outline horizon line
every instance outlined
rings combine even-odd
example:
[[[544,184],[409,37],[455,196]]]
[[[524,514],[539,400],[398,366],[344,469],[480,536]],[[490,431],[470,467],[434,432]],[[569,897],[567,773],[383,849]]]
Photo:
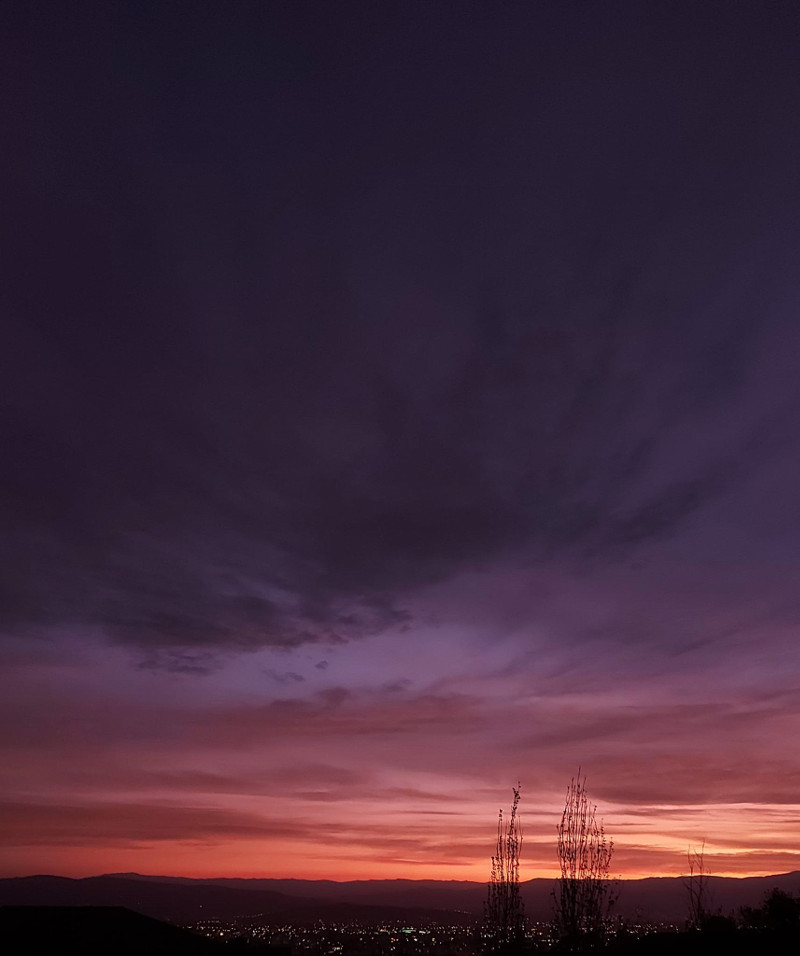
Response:
[[[19,879],[51,878],[73,880],[135,877],[149,879],[176,879],[203,882],[217,880],[269,881],[315,883],[320,882],[344,884],[369,882],[466,883],[481,886],[488,884],[490,880],[396,877],[369,877],[342,879],[327,877],[236,876],[188,876],[171,873],[142,873],[135,871],[94,873],[82,876],[68,876],[56,873],[35,873],[0,876],[0,880]],[[774,873],[736,874],[704,874],[708,880],[731,880],[740,881],[752,879],[767,879],[785,877],[800,874],[800,869]],[[653,879],[666,880],[685,880],[689,874],[677,874],[675,875],[621,876],[610,877],[608,882],[636,882]],[[558,880],[560,876],[541,876],[519,880],[520,885],[541,881],[552,882]]]

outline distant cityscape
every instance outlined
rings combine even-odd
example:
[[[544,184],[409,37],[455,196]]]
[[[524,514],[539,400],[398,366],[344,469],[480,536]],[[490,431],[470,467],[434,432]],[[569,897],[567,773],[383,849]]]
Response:
[[[231,919],[207,919],[185,925],[186,929],[205,936],[230,942],[243,939],[268,945],[274,954],[290,953],[294,956],[415,956],[422,954],[450,956],[491,951],[492,938],[479,926],[473,927],[443,923],[418,926],[389,922],[372,925],[362,922],[320,922],[312,926],[302,926],[265,921],[260,916]],[[672,923],[624,922],[618,931],[629,937],[638,938],[657,932],[679,932],[682,927]],[[551,921],[529,922],[524,937],[538,949],[552,947],[556,942]]]

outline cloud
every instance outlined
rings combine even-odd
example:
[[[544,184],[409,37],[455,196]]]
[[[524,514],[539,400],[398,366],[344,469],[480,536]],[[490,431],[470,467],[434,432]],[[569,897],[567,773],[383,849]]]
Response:
[[[202,673],[214,667],[216,650],[350,640],[409,623],[408,598],[415,590],[475,566],[526,554],[601,558],[671,534],[727,490],[749,453],[747,432],[665,482],[654,470],[661,433],[693,441],[697,423],[734,398],[743,385],[720,385],[713,396],[687,400],[702,373],[679,365],[691,347],[672,346],[661,375],[627,370],[624,353],[599,326],[574,327],[544,353],[526,325],[498,322],[492,349],[465,355],[424,405],[414,393],[416,378],[398,384],[390,367],[380,382],[366,359],[359,383],[331,406],[327,398],[355,370],[336,346],[322,368],[281,330],[256,333],[245,325],[230,334],[253,337],[255,352],[281,354],[306,388],[281,394],[287,373],[271,378],[275,361],[251,370],[234,344],[235,359],[191,406],[169,367],[154,373],[154,409],[128,407],[121,388],[105,406],[84,416],[68,466],[54,437],[49,408],[19,411],[31,435],[5,480],[10,533],[4,538],[10,570],[4,602],[6,631],[67,624],[102,629],[114,640],[142,649],[141,664]],[[185,330],[175,330],[195,365],[186,374],[198,372],[209,344],[190,340]],[[656,349],[658,330],[648,325],[626,331],[645,353]],[[122,380],[141,374],[148,342],[137,343]],[[564,373],[556,378],[547,373],[554,349]],[[33,518],[48,502],[55,508],[43,525]],[[508,354],[515,354],[520,376],[508,375]],[[468,320],[458,339],[470,339]],[[73,363],[76,380],[85,371]]]
[[[283,833],[277,821],[270,824],[254,815],[215,809],[118,803],[94,803],[84,805],[34,804],[9,803],[3,803],[4,818],[12,824],[4,833],[3,842],[5,846],[56,845],[84,846],[94,844],[113,846],[148,843],[153,841],[174,840],[221,839],[238,840]]]
[[[720,108],[712,70],[702,72],[689,116],[653,110],[645,136],[635,123],[642,85],[621,83],[610,115],[602,92],[563,82],[565,64],[549,64],[572,113],[543,113],[533,125],[504,120],[494,109],[467,119],[435,82],[440,60],[422,52],[406,118],[417,136],[408,141],[377,99],[369,134],[349,111],[381,89],[333,97],[363,147],[326,135],[305,79],[292,92],[261,77],[256,85],[278,116],[289,110],[298,135],[272,137],[262,127],[258,96],[236,98],[250,123],[200,98],[197,114],[176,107],[174,137],[154,151],[152,133],[109,113],[86,63],[59,72],[34,43],[25,56],[40,56],[51,121],[35,156],[21,158],[15,202],[25,229],[11,237],[4,311],[12,328],[3,357],[3,442],[13,450],[2,468],[2,629],[31,636],[67,624],[132,648],[143,666],[207,674],[230,652],[354,641],[413,623],[409,607],[418,591],[478,567],[558,560],[585,568],[618,561],[694,526],[795,437],[785,426],[798,404],[790,381],[770,373],[798,344],[780,309],[794,227],[779,176],[786,146],[758,161],[732,145],[746,128],[761,131],[762,111],[731,98]],[[126,130],[94,143],[98,175],[88,173],[74,104],[87,102]],[[108,85],[136,116],[160,117],[165,106],[147,85],[110,75]],[[530,111],[526,83],[498,78],[503,102]],[[54,197],[39,154],[51,155],[66,189]],[[581,135],[590,136],[595,163],[577,168]],[[649,89],[685,72],[654,68]],[[759,514],[761,503],[745,488],[739,509]],[[472,77],[476,58],[465,55],[459,68]],[[533,79],[527,49],[519,67]],[[744,195],[750,219],[736,221]],[[542,135],[559,162],[542,155]],[[684,122],[705,148],[692,148]],[[714,102],[714,133],[705,120]],[[206,128],[228,131],[209,141]]]
[[[293,684],[305,682],[305,678],[300,674],[293,671],[279,672],[272,669],[265,669],[264,673],[274,681],[279,684]]]
[[[7,802],[2,805],[4,817],[11,825],[4,830],[3,845],[7,847],[32,846],[82,846],[102,845],[112,848],[161,842],[210,841],[253,841],[277,838],[285,845],[293,842],[313,844],[322,841],[335,853],[340,849],[355,850],[364,858],[383,860],[398,852],[410,852],[422,859],[441,853],[448,844],[454,859],[484,850],[478,843],[451,844],[436,820],[426,824],[407,824],[402,832],[388,833],[383,823],[363,821],[335,823],[322,821],[265,817],[240,811],[178,806],[161,803],[139,804],[94,802],[82,804],[22,804]]]

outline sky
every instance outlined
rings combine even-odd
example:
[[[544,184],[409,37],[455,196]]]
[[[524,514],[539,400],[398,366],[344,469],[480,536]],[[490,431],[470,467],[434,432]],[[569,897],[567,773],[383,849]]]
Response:
[[[522,879],[556,874],[555,834],[567,785],[579,768],[616,847],[611,870],[624,877],[685,873],[687,850],[705,843],[706,869],[719,876],[800,871],[800,322],[800,178],[800,73],[796,65],[800,12],[792,2],[317,2],[117,2],[2,5],[4,118],[0,382],[0,876],[126,872],[196,876],[488,879],[498,810],[522,786]]]

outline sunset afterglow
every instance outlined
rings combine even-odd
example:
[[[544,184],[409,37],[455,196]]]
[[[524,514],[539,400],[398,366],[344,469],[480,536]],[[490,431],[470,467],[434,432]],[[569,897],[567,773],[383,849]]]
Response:
[[[522,785],[522,879],[557,875],[555,835],[567,787],[580,767],[614,848],[614,876],[682,875],[691,849],[703,846],[708,873],[739,876],[800,871],[800,383],[797,9],[790,4],[708,4],[418,3],[121,3],[11,6],[0,59],[10,69],[4,248],[0,501],[0,760],[0,875],[128,873],[215,877],[488,880],[498,812]]]

